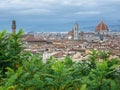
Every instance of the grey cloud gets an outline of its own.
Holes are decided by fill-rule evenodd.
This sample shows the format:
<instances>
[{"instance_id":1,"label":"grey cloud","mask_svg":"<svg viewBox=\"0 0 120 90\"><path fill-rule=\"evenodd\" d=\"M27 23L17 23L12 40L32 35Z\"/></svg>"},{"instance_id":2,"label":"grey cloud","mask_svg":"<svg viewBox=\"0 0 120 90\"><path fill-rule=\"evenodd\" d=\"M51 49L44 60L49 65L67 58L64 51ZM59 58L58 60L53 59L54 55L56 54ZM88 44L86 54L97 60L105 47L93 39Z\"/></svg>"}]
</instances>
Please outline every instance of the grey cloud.
<instances>
[{"instance_id":1,"label":"grey cloud","mask_svg":"<svg viewBox=\"0 0 120 90\"><path fill-rule=\"evenodd\" d=\"M107 20L113 19L118 20L120 20L120 11L119 13L120 5L120 0L0 0L0 18L2 18L2 20L7 19L5 20L10 19L14 16L17 21L21 21L23 23L31 23L36 22L42 24L42 23L46 23L50 24L52 23L56 24L56 22L60 24L61 23L74 22L76 21L85 22L83 21L88 22L93 19L94 19L94 21L98 20L102 18L104 18ZM27 26L26 24L25 26Z\"/></svg>"}]
</instances>

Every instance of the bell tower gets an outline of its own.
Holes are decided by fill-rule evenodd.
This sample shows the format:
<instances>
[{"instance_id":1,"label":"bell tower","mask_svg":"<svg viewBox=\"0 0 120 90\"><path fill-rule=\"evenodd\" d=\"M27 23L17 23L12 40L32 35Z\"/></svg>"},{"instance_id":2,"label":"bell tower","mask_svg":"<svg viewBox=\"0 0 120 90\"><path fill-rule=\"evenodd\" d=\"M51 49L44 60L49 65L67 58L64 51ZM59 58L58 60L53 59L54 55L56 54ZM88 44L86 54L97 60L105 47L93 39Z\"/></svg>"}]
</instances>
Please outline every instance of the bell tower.
<instances>
[{"instance_id":1,"label":"bell tower","mask_svg":"<svg viewBox=\"0 0 120 90\"><path fill-rule=\"evenodd\" d=\"M12 33L16 33L16 21L14 20L12 20Z\"/></svg>"},{"instance_id":2,"label":"bell tower","mask_svg":"<svg viewBox=\"0 0 120 90\"><path fill-rule=\"evenodd\" d=\"M78 26L79 26L76 22L74 25L74 40L79 40L79 33Z\"/></svg>"}]
</instances>

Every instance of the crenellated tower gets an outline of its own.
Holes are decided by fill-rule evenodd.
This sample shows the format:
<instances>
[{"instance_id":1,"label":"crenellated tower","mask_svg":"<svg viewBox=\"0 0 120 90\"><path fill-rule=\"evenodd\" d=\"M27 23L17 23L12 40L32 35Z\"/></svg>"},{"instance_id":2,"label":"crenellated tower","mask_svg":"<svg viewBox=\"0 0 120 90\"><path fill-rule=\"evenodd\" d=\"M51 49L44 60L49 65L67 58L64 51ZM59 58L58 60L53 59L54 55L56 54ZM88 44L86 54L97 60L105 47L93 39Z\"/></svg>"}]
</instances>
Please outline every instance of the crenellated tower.
<instances>
[{"instance_id":1,"label":"crenellated tower","mask_svg":"<svg viewBox=\"0 0 120 90\"><path fill-rule=\"evenodd\" d=\"M16 21L14 19L12 22L12 33L16 33Z\"/></svg>"}]
</instances>

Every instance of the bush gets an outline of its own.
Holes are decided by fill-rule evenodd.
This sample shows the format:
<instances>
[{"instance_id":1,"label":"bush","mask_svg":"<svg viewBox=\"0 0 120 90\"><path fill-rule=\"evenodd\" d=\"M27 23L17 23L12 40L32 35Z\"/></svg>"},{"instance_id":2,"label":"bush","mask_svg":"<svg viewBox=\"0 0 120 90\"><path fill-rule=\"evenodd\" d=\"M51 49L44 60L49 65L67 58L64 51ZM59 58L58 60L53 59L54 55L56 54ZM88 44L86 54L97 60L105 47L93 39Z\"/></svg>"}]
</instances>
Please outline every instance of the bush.
<instances>
[{"instance_id":1,"label":"bush","mask_svg":"<svg viewBox=\"0 0 120 90\"><path fill-rule=\"evenodd\" d=\"M17 67L21 62L20 58L23 48L21 38L20 38L23 32L24 31L20 30L19 31L18 33L14 33L10 34L5 31L7 30L2 30L4 31L0 32L0 75L1 77L5 77L5 75L6 69L4 68L9 67L10 67L14 69L17 69Z\"/></svg>"},{"instance_id":2,"label":"bush","mask_svg":"<svg viewBox=\"0 0 120 90\"><path fill-rule=\"evenodd\" d=\"M65 60L57 60L51 57L47 63L43 63L42 59L40 59L39 55L33 55L29 53L26 54L22 56L25 56L23 57L22 64L17 71L14 70L10 68L6 68L8 69L8 72L6 72L7 77L4 82L5 82L4 87L6 89L12 86L13 87L15 87L15 90L57 90L99 90L119 90L120 87L119 87L118 77L116 77L116 69L119 68L119 61L116 57L116 59L109 60L105 60L101 62L99 62L98 57L96 57L94 63L94 67L91 67L91 64L93 64L93 62L89 57L89 62L85 60L81 62L77 63L72 61L69 57L66 57ZM92 57L93 53L89 56ZM100 54L102 52L96 52ZM27 56L28 58L25 57Z\"/></svg>"}]
</instances>

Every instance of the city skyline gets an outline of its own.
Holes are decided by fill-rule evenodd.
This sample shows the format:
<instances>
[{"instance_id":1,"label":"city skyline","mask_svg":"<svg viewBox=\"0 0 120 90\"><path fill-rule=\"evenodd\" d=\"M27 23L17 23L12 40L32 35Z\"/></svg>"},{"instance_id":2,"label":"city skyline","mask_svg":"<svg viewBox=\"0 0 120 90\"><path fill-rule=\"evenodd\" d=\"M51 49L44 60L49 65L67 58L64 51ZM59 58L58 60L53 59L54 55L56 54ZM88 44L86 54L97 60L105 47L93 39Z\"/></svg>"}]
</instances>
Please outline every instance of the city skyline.
<instances>
[{"instance_id":1,"label":"city skyline","mask_svg":"<svg viewBox=\"0 0 120 90\"><path fill-rule=\"evenodd\" d=\"M5 29L9 31L10 33L11 29L11 22L14 18L16 20L17 28L18 29L22 28L25 32L29 32L33 31L38 32L44 32L44 31L48 32L53 31L53 32L57 31L62 32L66 32L73 28L73 25L76 21L79 25L79 29L81 30L94 29L97 24L102 20L104 20L107 25L108 23L108 26L113 25L120 25L120 17L119 19L120 12L118 12L120 7L120 0L105 0L107 1L101 0L84 0L86 1L80 0L60 0L62 1L56 0L30 0L32 1L26 0L3 0L5 1L0 1L0 13L1 11L0 20L0 28L1 30Z\"/></svg>"}]
</instances>

